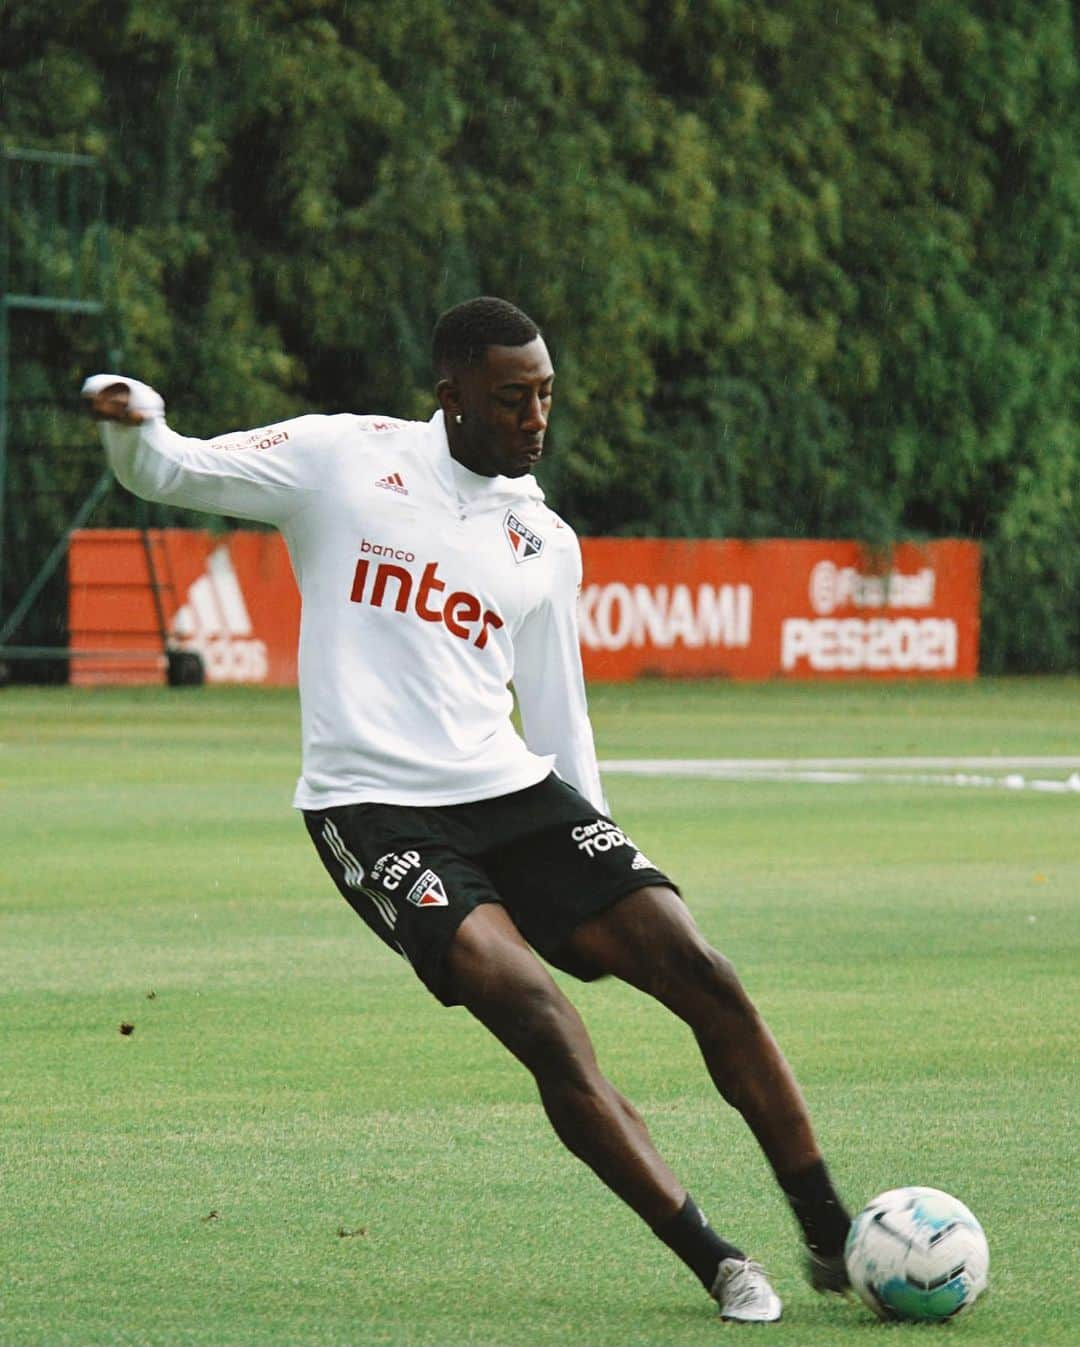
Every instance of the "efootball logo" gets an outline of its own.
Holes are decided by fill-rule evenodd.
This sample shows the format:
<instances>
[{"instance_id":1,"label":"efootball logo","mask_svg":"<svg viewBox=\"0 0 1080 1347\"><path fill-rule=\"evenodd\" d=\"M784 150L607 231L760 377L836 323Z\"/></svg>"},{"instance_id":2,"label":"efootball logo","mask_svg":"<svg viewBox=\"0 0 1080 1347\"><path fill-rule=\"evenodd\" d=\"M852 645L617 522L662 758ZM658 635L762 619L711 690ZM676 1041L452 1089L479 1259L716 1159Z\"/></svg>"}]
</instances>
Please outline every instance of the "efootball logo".
<instances>
[{"instance_id":1,"label":"efootball logo","mask_svg":"<svg viewBox=\"0 0 1080 1347\"><path fill-rule=\"evenodd\" d=\"M540 555L544 546L543 538L523 524L513 511L508 511L504 520L504 530L509 541L516 562L520 563Z\"/></svg>"}]
</instances>

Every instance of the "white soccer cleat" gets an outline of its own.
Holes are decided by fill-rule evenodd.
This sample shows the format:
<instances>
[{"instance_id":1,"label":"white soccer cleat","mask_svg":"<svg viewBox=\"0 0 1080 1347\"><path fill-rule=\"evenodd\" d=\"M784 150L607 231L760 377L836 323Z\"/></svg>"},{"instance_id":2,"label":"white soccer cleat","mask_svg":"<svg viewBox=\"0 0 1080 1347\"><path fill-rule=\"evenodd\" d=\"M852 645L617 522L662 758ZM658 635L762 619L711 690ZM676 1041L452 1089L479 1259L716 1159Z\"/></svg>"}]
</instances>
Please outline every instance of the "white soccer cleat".
<instances>
[{"instance_id":1,"label":"white soccer cleat","mask_svg":"<svg viewBox=\"0 0 1080 1347\"><path fill-rule=\"evenodd\" d=\"M782 1317L782 1303L770 1285L763 1267L755 1261L727 1258L720 1262L716 1278L711 1289L711 1294L718 1303L721 1319L734 1322L776 1322Z\"/></svg>"}]
</instances>

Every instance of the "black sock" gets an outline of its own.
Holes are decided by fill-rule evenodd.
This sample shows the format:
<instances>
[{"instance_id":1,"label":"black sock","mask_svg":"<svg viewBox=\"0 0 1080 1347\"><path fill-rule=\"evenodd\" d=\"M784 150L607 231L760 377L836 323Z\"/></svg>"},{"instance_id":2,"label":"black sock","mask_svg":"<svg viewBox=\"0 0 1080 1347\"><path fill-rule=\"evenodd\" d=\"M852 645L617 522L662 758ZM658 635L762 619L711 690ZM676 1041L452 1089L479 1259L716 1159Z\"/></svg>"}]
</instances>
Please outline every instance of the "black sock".
<instances>
[{"instance_id":1,"label":"black sock","mask_svg":"<svg viewBox=\"0 0 1080 1347\"><path fill-rule=\"evenodd\" d=\"M719 1263L726 1258L746 1259L744 1253L718 1236L712 1229L689 1195L677 1214L653 1229L655 1235L667 1245L699 1278L707 1290L711 1291L716 1278Z\"/></svg>"},{"instance_id":2,"label":"black sock","mask_svg":"<svg viewBox=\"0 0 1080 1347\"><path fill-rule=\"evenodd\" d=\"M825 1257L832 1257L842 1252L850 1225L850 1218L834 1188L823 1159L806 1168L786 1176L778 1176L778 1180L802 1229L806 1243L810 1250Z\"/></svg>"}]
</instances>

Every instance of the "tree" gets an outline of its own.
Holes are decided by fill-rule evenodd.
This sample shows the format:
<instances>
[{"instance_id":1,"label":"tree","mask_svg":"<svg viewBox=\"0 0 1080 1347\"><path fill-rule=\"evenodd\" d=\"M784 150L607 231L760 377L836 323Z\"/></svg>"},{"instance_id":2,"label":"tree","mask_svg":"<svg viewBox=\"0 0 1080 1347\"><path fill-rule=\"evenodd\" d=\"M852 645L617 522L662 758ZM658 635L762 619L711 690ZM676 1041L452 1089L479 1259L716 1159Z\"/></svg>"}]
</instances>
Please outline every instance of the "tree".
<instances>
[{"instance_id":1,"label":"tree","mask_svg":"<svg viewBox=\"0 0 1080 1347\"><path fill-rule=\"evenodd\" d=\"M984 668L1075 668L1080 660L1078 362L1080 171L1076 17L1066 0L839 0L829 5L769 0L527 0L517 5L416 0L397 8L350 0L239 0L192 16L177 0L131 0L118 27L114 5L23 0L3 18L0 66L6 142L102 153L109 167L117 300L130 365L168 392L175 417L194 434L268 421L306 408L430 414L427 336L440 309L475 292L504 293L537 317L557 356L558 404L545 483L555 504L586 532L864 537L872 543L949 534L985 544ZM46 338L24 350L17 394L66 402L93 353Z\"/></svg>"}]
</instances>

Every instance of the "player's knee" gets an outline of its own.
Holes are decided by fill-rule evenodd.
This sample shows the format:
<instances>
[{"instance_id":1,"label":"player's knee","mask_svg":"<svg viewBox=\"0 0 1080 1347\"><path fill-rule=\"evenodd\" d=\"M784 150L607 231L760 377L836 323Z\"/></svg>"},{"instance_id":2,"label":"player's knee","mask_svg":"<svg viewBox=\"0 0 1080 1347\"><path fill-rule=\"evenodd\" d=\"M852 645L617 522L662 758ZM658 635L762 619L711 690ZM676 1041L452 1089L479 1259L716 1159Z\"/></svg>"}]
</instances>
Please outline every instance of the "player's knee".
<instances>
[{"instance_id":1,"label":"player's knee","mask_svg":"<svg viewBox=\"0 0 1080 1347\"><path fill-rule=\"evenodd\" d=\"M575 1014L556 987L540 983L522 990L513 1009L510 1029L513 1036L515 1053L536 1077L577 1076L582 1072L581 1055L574 1030L576 1022Z\"/></svg>"},{"instance_id":2,"label":"player's knee","mask_svg":"<svg viewBox=\"0 0 1080 1347\"><path fill-rule=\"evenodd\" d=\"M672 953L664 970L666 998L678 1009L689 1009L705 1002L721 1006L727 1013L752 1016L755 1011L731 961L701 939L692 939L681 943Z\"/></svg>"}]
</instances>

